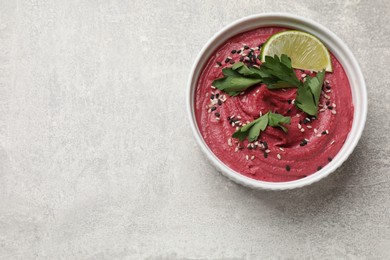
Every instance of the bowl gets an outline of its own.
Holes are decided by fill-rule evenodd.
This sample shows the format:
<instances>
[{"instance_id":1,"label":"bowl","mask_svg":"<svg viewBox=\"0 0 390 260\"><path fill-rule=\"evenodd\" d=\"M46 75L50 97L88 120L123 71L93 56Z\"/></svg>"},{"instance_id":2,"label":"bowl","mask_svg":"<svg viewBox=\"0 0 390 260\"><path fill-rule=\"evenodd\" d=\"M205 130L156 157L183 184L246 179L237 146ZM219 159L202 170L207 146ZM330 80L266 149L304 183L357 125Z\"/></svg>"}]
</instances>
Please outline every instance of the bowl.
<instances>
[{"instance_id":1,"label":"bowl","mask_svg":"<svg viewBox=\"0 0 390 260\"><path fill-rule=\"evenodd\" d=\"M309 19L296 15L285 13L266 13L246 17L238 20L230 24L219 31L207 42L198 55L192 67L188 83L186 99L187 108L190 124L198 144L207 157L216 168L224 175L235 182L250 188L273 190L282 190L298 188L317 182L336 170L349 156L353 151L359 141L365 125L367 110L367 93L364 78L360 68L355 58L347 46L341 39L328 29L321 25ZM198 128L195 116L194 101L195 88L199 77L203 67L210 56L218 47L234 35L257 28L266 26L278 26L305 31L318 37L336 57L342 65L350 83L354 108L354 113L352 126L348 136L344 144L341 149L333 160L320 170L304 178L297 180L285 182L269 182L252 179L241 174L233 170L227 166L217 157L212 152L205 142Z\"/></svg>"}]
</instances>

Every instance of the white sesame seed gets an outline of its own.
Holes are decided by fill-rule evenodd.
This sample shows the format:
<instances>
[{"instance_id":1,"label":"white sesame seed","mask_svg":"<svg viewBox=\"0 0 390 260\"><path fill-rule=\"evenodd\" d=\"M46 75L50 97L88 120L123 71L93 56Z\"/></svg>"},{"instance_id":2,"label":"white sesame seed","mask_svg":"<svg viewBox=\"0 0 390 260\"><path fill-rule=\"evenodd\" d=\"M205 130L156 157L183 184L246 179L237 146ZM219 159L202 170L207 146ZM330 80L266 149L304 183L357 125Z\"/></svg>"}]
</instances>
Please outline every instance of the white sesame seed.
<instances>
[{"instance_id":1,"label":"white sesame seed","mask_svg":"<svg viewBox=\"0 0 390 260\"><path fill-rule=\"evenodd\" d=\"M301 128L300 131L303 132L306 130L303 128Z\"/></svg>"},{"instance_id":2,"label":"white sesame seed","mask_svg":"<svg viewBox=\"0 0 390 260\"><path fill-rule=\"evenodd\" d=\"M319 110L319 112L323 112L327 109L323 108Z\"/></svg>"},{"instance_id":3,"label":"white sesame seed","mask_svg":"<svg viewBox=\"0 0 390 260\"><path fill-rule=\"evenodd\" d=\"M248 61L250 60L249 57L245 57L245 60Z\"/></svg>"},{"instance_id":4,"label":"white sesame seed","mask_svg":"<svg viewBox=\"0 0 390 260\"><path fill-rule=\"evenodd\" d=\"M251 156L251 160L252 160L256 157L254 156L255 155Z\"/></svg>"},{"instance_id":5,"label":"white sesame seed","mask_svg":"<svg viewBox=\"0 0 390 260\"><path fill-rule=\"evenodd\" d=\"M236 131L240 129L239 127L236 127Z\"/></svg>"},{"instance_id":6,"label":"white sesame seed","mask_svg":"<svg viewBox=\"0 0 390 260\"><path fill-rule=\"evenodd\" d=\"M213 89L215 89L217 88L211 85L212 90Z\"/></svg>"},{"instance_id":7,"label":"white sesame seed","mask_svg":"<svg viewBox=\"0 0 390 260\"><path fill-rule=\"evenodd\" d=\"M209 95L208 91L206 94L206 97L210 96Z\"/></svg>"},{"instance_id":8,"label":"white sesame seed","mask_svg":"<svg viewBox=\"0 0 390 260\"><path fill-rule=\"evenodd\" d=\"M309 140L305 138L304 140L307 142L309 142Z\"/></svg>"},{"instance_id":9,"label":"white sesame seed","mask_svg":"<svg viewBox=\"0 0 390 260\"><path fill-rule=\"evenodd\" d=\"M336 110L332 110L331 113L335 115L337 113Z\"/></svg>"},{"instance_id":10,"label":"white sesame seed","mask_svg":"<svg viewBox=\"0 0 390 260\"><path fill-rule=\"evenodd\" d=\"M257 146L259 144L257 140L254 144Z\"/></svg>"},{"instance_id":11,"label":"white sesame seed","mask_svg":"<svg viewBox=\"0 0 390 260\"><path fill-rule=\"evenodd\" d=\"M313 129L314 133L317 133L319 131L315 128Z\"/></svg>"},{"instance_id":12,"label":"white sesame seed","mask_svg":"<svg viewBox=\"0 0 390 260\"><path fill-rule=\"evenodd\" d=\"M302 76L302 78L304 78L308 75L304 73L300 76Z\"/></svg>"},{"instance_id":13,"label":"white sesame seed","mask_svg":"<svg viewBox=\"0 0 390 260\"><path fill-rule=\"evenodd\" d=\"M245 94L244 90L243 92L240 92L240 95L244 95Z\"/></svg>"},{"instance_id":14,"label":"white sesame seed","mask_svg":"<svg viewBox=\"0 0 390 260\"><path fill-rule=\"evenodd\" d=\"M324 94L324 96L326 99L330 99L330 96L326 94Z\"/></svg>"},{"instance_id":15,"label":"white sesame seed","mask_svg":"<svg viewBox=\"0 0 390 260\"><path fill-rule=\"evenodd\" d=\"M220 121L220 118L218 117L214 118L218 121Z\"/></svg>"},{"instance_id":16,"label":"white sesame seed","mask_svg":"<svg viewBox=\"0 0 390 260\"><path fill-rule=\"evenodd\" d=\"M232 57L228 56L227 58L231 60L232 60Z\"/></svg>"},{"instance_id":17,"label":"white sesame seed","mask_svg":"<svg viewBox=\"0 0 390 260\"><path fill-rule=\"evenodd\" d=\"M211 109L208 109L208 113L211 113Z\"/></svg>"},{"instance_id":18,"label":"white sesame seed","mask_svg":"<svg viewBox=\"0 0 390 260\"><path fill-rule=\"evenodd\" d=\"M286 92L286 89L282 89L283 92Z\"/></svg>"},{"instance_id":19,"label":"white sesame seed","mask_svg":"<svg viewBox=\"0 0 390 260\"><path fill-rule=\"evenodd\" d=\"M309 122L310 122L310 119L307 117L304 119Z\"/></svg>"},{"instance_id":20,"label":"white sesame seed","mask_svg":"<svg viewBox=\"0 0 390 260\"><path fill-rule=\"evenodd\" d=\"M247 148L251 147L251 145L252 144L248 143Z\"/></svg>"},{"instance_id":21,"label":"white sesame seed","mask_svg":"<svg viewBox=\"0 0 390 260\"><path fill-rule=\"evenodd\" d=\"M246 124L249 124L250 122L251 121L246 121Z\"/></svg>"},{"instance_id":22,"label":"white sesame seed","mask_svg":"<svg viewBox=\"0 0 390 260\"><path fill-rule=\"evenodd\" d=\"M313 72L313 70L310 70L311 75Z\"/></svg>"},{"instance_id":23,"label":"white sesame seed","mask_svg":"<svg viewBox=\"0 0 390 260\"><path fill-rule=\"evenodd\" d=\"M256 93L259 93L260 89L258 89L257 88Z\"/></svg>"},{"instance_id":24,"label":"white sesame seed","mask_svg":"<svg viewBox=\"0 0 390 260\"><path fill-rule=\"evenodd\" d=\"M262 115L262 111L259 112L260 118Z\"/></svg>"},{"instance_id":25,"label":"white sesame seed","mask_svg":"<svg viewBox=\"0 0 390 260\"><path fill-rule=\"evenodd\" d=\"M330 89L325 91L327 93L329 93L333 90Z\"/></svg>"},{"instance_id":26,"label":"white sesame seed","mask_svg":"<svg viewBox=\"0 0 390 260\"><path fill-rule=\"evenodd\" d=\"M249 156L247 155L245 156L246 160L249 160Z\"/></svg>"},{"instance_id":27,"label":"white sesame seed","mask_svg":"<svg viewBox=\"0 0 390 260\"><path fill-rule=\"evenodd\" d=\"M331 104L333 105L331 106L336 107L336 104L334 103Z\"/></svg>"},{"instance_id":28,"label":"white sesame seed","mask_svg":"<svg viewBox=\"0 0 390 260\"><path fill-rule=\"evenodd\" d=\"M321 104L319 104L319 107L323 107L323 105Z\"/></svg>"},{"instance_id":29,"label":"white sesame seed","mask_svg":"<svg viewBox=\"0 0 390 260\"><path fill-rule=\"evenodd\" d=\"M296 117L300 117L300 114L296 114Z\"/></svg>"},{"instance_id":30,"label":"white sesame seed","mask_svg":"<svg viewBox=\"0 0 390 260\"><path fill-rule=\"evenodd\" d=\"M332 140L330 144L331 145L335 143L335 140Z\"/></svg>"},{"instance_id":31,"label":"white sesame seed","mask_svg":"<svg viewBox=\"0 0 390 260\"><path fill-rule=\"evenodd\" d=\"M264 151L266 152L264 153L270 153L270 150L268 149Z\"/></svg>"},{"instance_id":32,"label":"white sesame seed","mask_svg":"<svg viewBox=\"0 0 390 260\"><path fill-rule=\"evenodd\" d=\"M231 124L233 128L235 125L235 123L233 122Z\"/></svg>"},{"instance_id":33,"label":"white sesame seed","mask_svg":"<svg viewBox=\"0 0 390 260\"><path fill-rule=\"evenodd\" d=\"M329 84L330 83L329 80L325 80L325 83Z\"/></svg>"},{"instance_id":34,"label":"white sesame seed","mask_svg":"<svg viewBox=\"0 0 390 260\"><path fill-rule=\"evenodd\" d=\"M228 145L231 146L232 146L232 139L230 137L228 140Z\"/></svg>"},{"instance_id":35,"label":"white sesame seed","mask_svg":"<svg viewBox=\"0 0 390 260\"><path fill-rule=\"evenodd\" d=\"M279 154L277 154L277 158L280 160L281 159L281 155Z\"/></svg>"},{"instance_id":36,"label":"white sesame seed","mask_svg":"<svg viewBox=\"0 0 390 260\"><path fill-rule=\"evenodd\" d=\"M322 135L321 134L317 134L317 137L321 137Z\"/></svg>"},{"instance_id":37,"label":"white sesame seed","mask_svg":"<svg viewBox=\"0 0 390 260\"><path fill-rule=\"evenodd\" d=\"M238 114L237 119L241 119L243 118L239 115Z\"/></svg>"},{"instance_id":38,"label":"white sesame seed","mask_svg":"<svg viewBox=\"0 0 390 260\"><path fill-rule=\"evenodd\" d=\"M235 149L235 152L238 152L239 149L238 145Z\"/></svg>"},{"instance_id":39,"label":"white sesame seed","mask_svg":"<svg viewBox=\"0 0 390 260\"><path fill-rule=\"evenodd\" d=\"M281 147L278 148L282 151L283 151L285 150Z\"/></svg>"},{"instance_id":40,"label":"white sesame seed","mask_svg":"<svg viewBox=\"0 0 390 260\"><path fill-rule=\"evenodd\" d=\"M301 129L302 127L302 125L298 123L298 129Z\"/></svg>"},{"instance_id":41,"label":"white sesame seed","mask_svg":"<svg viewBox=\"0 0 390 260\"><path fill-rule=\"evenodd\" d=\"M325 130L326 134L329 134L329 131L327 130Z\"/></svg>"},{"instance_id":42,"label":"white sesame seed","mask_svg":"<svg viewBox=\"0 0 390 260\"><path fill-rule=\"evenodd\" d=\"M294 98L291 102L291 104L295 104L295 100Z\"/></svg>"},{"instance_id":43,"label":"white sesame seed","mask_svg":"<svg viewBox=\"0 0 390 260\"><path fill-rule=\"evenodd\" d=\"M313 127L309 125L305 126L309 129L311 129Z\"/></svg>"},{"instance_id":44,"label":"white sesame seed","mask_svg":"<svg viewBox=\"0 0 390 260\"><path fill-rule=\"evenodd\" d=\"M218 65L213 66L216 68L217 68L220 66Z\"/></svg>"}]
</instances>

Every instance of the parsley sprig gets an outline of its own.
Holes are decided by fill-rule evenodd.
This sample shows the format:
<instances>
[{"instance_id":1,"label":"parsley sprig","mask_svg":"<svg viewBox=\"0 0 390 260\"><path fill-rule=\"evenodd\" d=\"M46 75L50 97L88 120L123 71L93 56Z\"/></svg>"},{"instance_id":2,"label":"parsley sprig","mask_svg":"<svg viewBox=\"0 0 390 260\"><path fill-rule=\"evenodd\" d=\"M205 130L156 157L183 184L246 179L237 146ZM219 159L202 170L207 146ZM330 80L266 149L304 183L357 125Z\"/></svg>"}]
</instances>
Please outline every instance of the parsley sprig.
<instances>
[{"instance_id":1,"label":"parsley sprig","mask_svg":"<svg viewBox=\"0 0 390 260\"><path fill-rule=\"evenodd\" d=\"M289 124L291 119L290 117L285 117L277 113L270 112L249 123L237 130L231 137L236 138L242 141L247 137L249 142L252 142L257 140L261 132L265 130L268 126L281 128L284 132L288 131L286 127L281 124Z\"/></svg>"},{"instance_id":2,"label":"parsley sprig","mask_svg":"<svg viewBox=\"0 0 390 260\"><path fill-rule=\"evenodd\" d=\"M325 70L321 71L315 77L307 76L304 83L298 79L291 65L291 59L286 55L282 54L280 58L276 55L274 57L268 56L265 57L265 61L260 67L252 66L247 66L241 62L235 64L229 68L225 68L222 70L224 77L215 80L212 84L215 87L227 93L232 96L236 96L241 92L252 86L262 83L266 84L268 89L298 88L296 102L296 107L310 115L317 116L318 110L319 99L325 74Z\"/></svg>"}]
</instances>

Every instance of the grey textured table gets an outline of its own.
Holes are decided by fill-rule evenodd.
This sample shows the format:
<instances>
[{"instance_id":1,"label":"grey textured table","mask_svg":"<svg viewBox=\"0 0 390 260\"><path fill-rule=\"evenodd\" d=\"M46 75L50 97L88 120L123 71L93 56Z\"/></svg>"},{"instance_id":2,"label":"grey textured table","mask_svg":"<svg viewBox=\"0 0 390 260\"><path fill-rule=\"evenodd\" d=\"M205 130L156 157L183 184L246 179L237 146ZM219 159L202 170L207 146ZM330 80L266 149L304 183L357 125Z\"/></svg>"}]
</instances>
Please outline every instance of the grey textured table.
<instances>
[{"instance_id":1,"label":"grey textured table","mask_svg":"<svg viewBox=\"0 0 390 260\"><path fill-rule=\"evenodd\" d=\"M390 1L329 0L271 1L98 1L0 0L0 259L7 259L245 259L286 258L305 259L390 258L390 191L389 126L390 100ZM236 19L252 14L271 11L283 11L303 15L328 27L347 43L357 58L365 74L369 97L368 121L362 139L350 159L336 172L326 179L307 188L284 192L254 191L235 184L219 174L208 162L197 146L190 130L185 109L185 88L191 65L202 46L216 31Z\"/></svg>"}]
</instances>

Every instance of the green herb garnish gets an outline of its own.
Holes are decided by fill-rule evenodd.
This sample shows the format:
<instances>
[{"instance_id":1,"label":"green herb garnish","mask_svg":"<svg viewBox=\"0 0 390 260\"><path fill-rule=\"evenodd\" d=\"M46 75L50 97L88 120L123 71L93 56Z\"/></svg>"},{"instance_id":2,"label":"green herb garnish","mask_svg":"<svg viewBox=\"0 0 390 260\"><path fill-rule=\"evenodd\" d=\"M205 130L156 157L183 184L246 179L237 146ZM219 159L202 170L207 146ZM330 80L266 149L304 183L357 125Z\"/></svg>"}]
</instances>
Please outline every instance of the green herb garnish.
<instances>
[{"instance_id":1,"label":"green herb garnish","mask_svg":"<svg viewBox=\"0 0 390 260\"><path fill-rule=\"evenodd\" d=\"M221 71L225 77L214 80L212 84L215 87L227 93L231 96L235 96L239 94L243 91L252 86L262 82L261 76L255 73L253 67L248 67L241 62L235 64L230 68L225 68Z\"/></svg>"},{"instance_id":2,"label":"green herb garnish","mask_svg":"<svg viewBox=\"0 0 390 260\"><path fill-rule=\"evenodd\" d=\"M276 113L268 112L268 113L249 123L237 130L231 137L236 138L242 141L247 137L250 143L257 140L261 132L265 130L267 126L276 127L280 127L284 132L288 131L286 127L281 124L290 124L290 117L285 117L281 115Z\"/></svg>"},{"instance_id":3,"label":"green herb garnish","mask_svg":"<svg viewBox=\"0 0 390 260\"><path fill-rule=\"evenodd\" d=\"M235 64L230 68L225 68L222 70L224 77L214 80L212 84L215 87L227 93L232 96L235 96L250 87L260 83L266 84L268 89L298 88L296 102L296 107L308 114L313 116L317 116L318 110L319 99L325 74L325 70L321 71L314 77L307 76L304 83L298 79L291 65L291 59L283 53L280 58L275 55L274 57L268 56L265 57L265 61L260 68L255 66L247 66L241 62Z\"/></svg>"}]
</instances>

